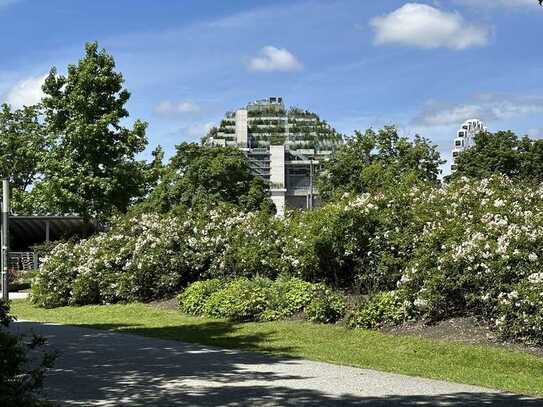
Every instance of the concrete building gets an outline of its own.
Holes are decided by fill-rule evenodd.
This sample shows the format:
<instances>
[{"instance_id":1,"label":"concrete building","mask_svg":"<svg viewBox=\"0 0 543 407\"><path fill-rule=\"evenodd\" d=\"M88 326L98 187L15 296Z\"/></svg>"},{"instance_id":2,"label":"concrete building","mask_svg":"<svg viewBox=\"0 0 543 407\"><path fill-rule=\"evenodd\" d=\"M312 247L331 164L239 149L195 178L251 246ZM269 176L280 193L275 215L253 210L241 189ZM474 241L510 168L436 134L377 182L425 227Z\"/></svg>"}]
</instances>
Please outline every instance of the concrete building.
<instances>
[{"instance_id":1,"label":"concrete building","mask_svg":"<svg viewBox=\"0 0 543 407\"><path fill-rule=\"evenodd\" d=\"M485 125L481 120L477 119L471 119L464 122L459 130L458 130L456 138L454 140L453 153L452 151L453 162L451 166L451 171L455 171L456 167L455 163L456 159L460 153L466 149L471 147L474 143L474 138L476 134L487 131L487 127Z\"/></svg>"},{"instance_id":2,"label":"concrete building","mask_svg":"<svg viewBox=\"0 0 543 407\"><path fill-rule=\"evenodd\" d=\"M343 136L315 114L299 108L286 109L281 97L271 97L267 99L255 101L234 112L227 112L219 126L211 130L202 142L206 145L221 146L235 146L245 152L254 173L269 182L272 199L276 206L278 215L282 216L286 208L313 208L318 202L318 193L313 183L321 163L333 154L337 146L343 143Z\"/></svg>"}]
</instances>

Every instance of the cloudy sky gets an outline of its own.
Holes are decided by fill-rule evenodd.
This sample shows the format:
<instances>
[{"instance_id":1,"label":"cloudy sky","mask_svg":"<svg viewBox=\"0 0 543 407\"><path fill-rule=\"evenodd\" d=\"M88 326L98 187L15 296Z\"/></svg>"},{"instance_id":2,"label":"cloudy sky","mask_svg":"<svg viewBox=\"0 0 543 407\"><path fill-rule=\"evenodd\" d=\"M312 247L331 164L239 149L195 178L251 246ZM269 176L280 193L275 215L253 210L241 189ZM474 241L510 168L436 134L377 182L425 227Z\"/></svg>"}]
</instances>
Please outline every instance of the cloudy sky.
<instances>
[{"instance_id":1,"label":"cloudy sky","mask_svg":"<svg viewBox=\"0 0 543 407\"><path fill-rule=\"evenodd\" d=\"M62 70L81 56L84 42L96 40L114 56L132 94L129 108L132 119L139 118L149 122L150 149L160 143L170 153L177 142L198 140L210 125L218 122L226 110L234 110L251 100L272 96L283 96L287 104L303 107L316 112L342 132L350 134L355 130L395 123L405 135L421 134L438 144L444 156L448 158L455 131L464 120L474 117L484 119L491 130L508 129L535 137L543 137L543 8L536 7L536 0L442 0L438 1L354 0L163 1L141 0L0 0L0 101L18 106L39 101L41 81L52 65Z\"/></svg>"}]
</instances>

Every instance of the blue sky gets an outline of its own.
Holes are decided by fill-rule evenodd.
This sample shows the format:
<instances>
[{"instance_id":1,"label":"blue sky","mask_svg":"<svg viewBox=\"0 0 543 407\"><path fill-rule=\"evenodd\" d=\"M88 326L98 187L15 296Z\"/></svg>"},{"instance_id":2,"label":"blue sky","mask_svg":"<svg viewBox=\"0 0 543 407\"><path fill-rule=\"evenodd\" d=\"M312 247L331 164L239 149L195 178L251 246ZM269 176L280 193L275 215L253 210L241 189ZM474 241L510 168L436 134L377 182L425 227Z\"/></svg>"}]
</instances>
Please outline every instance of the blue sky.
<instances>
[{"instance_id":1,"label":"blue sky","mask_svg":"<svg viewBox=\"0 0 543 407\"><path fill-rule=\"evenodd\" d=\"M0 0L0 99L16 106L39 99L40 81L53 64L62 71L81 56L84 42L96 40L113 55L132 95L129 106L132 119L139 118L149 122L150 149L160 143L169 152L181 141L197 141L207 127L218 122L226 111L241 107L249 101L270 96L283 96L287 104L303 107L316 112L343 133L350 134L356 129L394 124L406 135L421 134L439 145L444 157L448 158L456 130L465 119L478 117L486 121L490 130L507 129L543 138L543 8L538 8L533 0L451 0L447 1L345 0L174 1L128 0Z\"/></svg>"}]
</instances>

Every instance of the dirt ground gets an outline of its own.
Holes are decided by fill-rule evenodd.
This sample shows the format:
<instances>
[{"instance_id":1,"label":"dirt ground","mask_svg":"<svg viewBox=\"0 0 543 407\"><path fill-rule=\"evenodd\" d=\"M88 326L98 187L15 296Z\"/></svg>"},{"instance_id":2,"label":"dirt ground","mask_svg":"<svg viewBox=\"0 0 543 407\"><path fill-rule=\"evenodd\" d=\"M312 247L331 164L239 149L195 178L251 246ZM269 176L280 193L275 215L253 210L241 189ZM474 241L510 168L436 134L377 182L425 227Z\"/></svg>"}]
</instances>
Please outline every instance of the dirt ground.
<instances>
[{"instance_id":1,"label":"dirt ground","mask_svg":"<svg viewBox=\"0 0 543 407\"><path fill-rule=\"evenodd\" d=\"M398 326L383 328L380 332L393 335L403 335L416 336L429 339L479 345L489 345L502 346L514 350L533 353L543 357L543 347L538 347L515 343L504 342L498 339L494 332L483 322L474 317L463 317L461 318L454 318L429 325L422 322L410 322Z\"/></svg>"}]
</instances>

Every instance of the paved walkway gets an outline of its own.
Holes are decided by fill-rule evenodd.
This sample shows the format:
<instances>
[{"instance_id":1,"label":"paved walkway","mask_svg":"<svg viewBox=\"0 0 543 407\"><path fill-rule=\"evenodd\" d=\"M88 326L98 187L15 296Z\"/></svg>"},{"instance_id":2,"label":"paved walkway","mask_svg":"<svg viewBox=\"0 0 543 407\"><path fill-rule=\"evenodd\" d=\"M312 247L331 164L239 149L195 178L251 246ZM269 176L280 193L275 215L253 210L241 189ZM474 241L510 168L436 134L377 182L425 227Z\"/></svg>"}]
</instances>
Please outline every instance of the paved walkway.
<instances>
[{"instance_id":1,"label":"paved walkway","mask_svg":"<svg viewBox=\"0 0 543 407\"><path fill-rule=\"evenodd\" d=\"M9 299L12 300L25 299L29 297L29 293L27 292L10 292L9 295Z\"/></svg>"},{"instance_id":2,"label":"paved walkway","mask_svg":"<svg viewBox=\"0 0 543 407\"><path fill-rule=\"evenodd\" d=\"M17 322L14 329L22 332L30 330L48 337L50 346L62 352L46 382L47 397L61 405L100 406L286 406L408 406L415 405L474 406L487 405L508 407L521 406L543 406L543 400L532 400L476 387L423 379L295 359L283 359L245 352L216 349L184 343L75 327L24 322Z\"/></svg>"}]
</instances>

